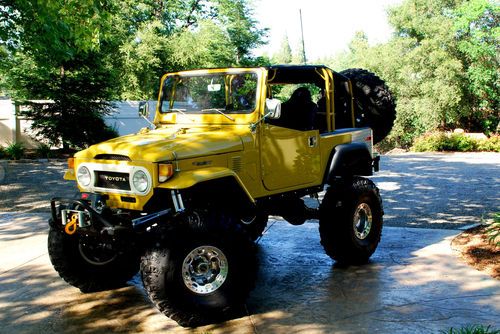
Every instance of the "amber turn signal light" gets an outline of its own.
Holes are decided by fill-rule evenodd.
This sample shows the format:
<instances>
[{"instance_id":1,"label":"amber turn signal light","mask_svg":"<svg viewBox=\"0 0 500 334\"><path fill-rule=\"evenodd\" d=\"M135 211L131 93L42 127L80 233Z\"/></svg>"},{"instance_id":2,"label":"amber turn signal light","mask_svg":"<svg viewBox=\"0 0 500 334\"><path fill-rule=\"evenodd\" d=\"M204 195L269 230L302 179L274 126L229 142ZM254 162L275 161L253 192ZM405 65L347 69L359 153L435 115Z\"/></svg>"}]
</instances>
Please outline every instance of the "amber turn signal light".
<instances>
[{"instance_id":1,"label":"amber turn signal light","mask_svg":"<svg viewBox=\"0 0 500 334\"><path fill-rule=\"evenodd\" d=\"M74 169L74 158L68 158L67 162L69 170L70 169Z\"/></svg>"},{"instance_id":2,"label":"amber turn signal light","mask_svg":"<svg viewBox=\"0 0 500 334\"><path fill-rule=\"evenodd\" d=\"M159 182L164 182L173 175L174 171L172 164L159 164Z\"/></svg>"}]
</instances>

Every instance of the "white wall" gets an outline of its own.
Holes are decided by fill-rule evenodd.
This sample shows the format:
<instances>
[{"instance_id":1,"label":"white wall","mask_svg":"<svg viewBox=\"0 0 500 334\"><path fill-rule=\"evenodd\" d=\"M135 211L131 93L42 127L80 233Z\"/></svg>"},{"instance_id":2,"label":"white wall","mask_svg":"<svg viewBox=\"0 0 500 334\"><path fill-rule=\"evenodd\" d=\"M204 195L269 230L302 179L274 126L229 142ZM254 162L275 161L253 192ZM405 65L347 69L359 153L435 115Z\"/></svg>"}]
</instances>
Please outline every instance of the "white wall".
<instances>
[{"instance_id":1,"label":"white wall","mask_svg":"<svg viewBox=\"0 0 500 334\"><path fill-rule=\"evenodd\" d=\"M116 111L112 114L104 117L105 123L109 126L117 130L120 135L124 135L138 132L142 128L151 126L148 122L138 115L139 101L116 101L113 102ZM157 101L148 101L149 105L150 114L149 118L151 122L154 118Z\"/></svg>"},{"instance_id":2,"label":"white wall","mask_svg":"<svg viewBox=\"0 0 500 334\"><path fill-rule=\"evenodd\" d=\"M18 142L22 142L27 147L36 147L37 143L30 138L30 127L31 121L24 118L15 116L15 107L11 100L0 98L0 145L5 146ZM148 122L138 115L139 101L113 101L114 112L104 117L105 123L111 127L118 131L119 135L124 135L138 132L142 128L151 126ZM148 101L150 113L149 119L152 121L154 118L157 101Z\"/></svg>"},{"instance_id":3,"label":"white wall","mask_svg":"<svg viewBox=\"0 0 500 334\"><path fill-rule=\"evenodd\" d=\"M14 106L11 100L0 99L0 145L5 146L15 141L15 137L16 133L15 128L15 120L13 116L14 114Z\"/></svg>"}]
</instances>

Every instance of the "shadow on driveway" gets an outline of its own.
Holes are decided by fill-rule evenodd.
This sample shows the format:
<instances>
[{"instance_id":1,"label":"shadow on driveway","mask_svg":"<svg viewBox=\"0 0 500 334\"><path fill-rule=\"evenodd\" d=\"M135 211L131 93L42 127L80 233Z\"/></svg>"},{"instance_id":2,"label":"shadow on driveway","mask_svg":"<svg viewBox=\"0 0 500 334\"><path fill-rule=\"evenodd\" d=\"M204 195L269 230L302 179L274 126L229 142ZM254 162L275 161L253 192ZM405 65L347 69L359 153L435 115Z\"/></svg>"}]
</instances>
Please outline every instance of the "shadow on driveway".
<instances>
[{"instance_id":1,"label":"shadow on driveway","mask_svg":"<svg viewBox=\"0 0 500 334\"><path fill-rule=\"evenodd\" d=\"M479 223L489 218L491 213L500 212L500 153L438 153L418 154L409 154L382 156L380 172L375 174L372 178L381 191L385 212L384 221L387 226L401 226L435 228L457 228L472 224Z\"/></svg>"},{"instance_id":2,"label":"shadow on driveway","mask_svg":"<svg viewBox=\"0 0 500 334\"><path fill-rule=\"evenodd\" d=\"M433 333L468 324L483 324L499 328L498 316L500 309L500 282L460 262L449 246L450 240L458 232L450 230L403 228L386 228L379 248L368 265L339 268L325 254L319 242L318 225L310 222L296 228L278 219L259 243L260 274L255 288L247 302L248 316L222 323L203 327L193 331L184 329L158 312L144 296L140 280L136 277L129 286L118 290L97 293L83 294L60 279L50 264L46 251L46 235L42 233L18 239L14 235L24 236L28 227L16 229L10 234L0 233L0 258L5 259L0 265L0 314L1 332L10 333L16 332L33 333L45 332L114 333L130 332L139 333L295 333L299 332L316 333ZM18 225L39 226L37 222L21 220ZM44 221L46 217L40 215L37 220Z\"/></svg>"}]
</instances>

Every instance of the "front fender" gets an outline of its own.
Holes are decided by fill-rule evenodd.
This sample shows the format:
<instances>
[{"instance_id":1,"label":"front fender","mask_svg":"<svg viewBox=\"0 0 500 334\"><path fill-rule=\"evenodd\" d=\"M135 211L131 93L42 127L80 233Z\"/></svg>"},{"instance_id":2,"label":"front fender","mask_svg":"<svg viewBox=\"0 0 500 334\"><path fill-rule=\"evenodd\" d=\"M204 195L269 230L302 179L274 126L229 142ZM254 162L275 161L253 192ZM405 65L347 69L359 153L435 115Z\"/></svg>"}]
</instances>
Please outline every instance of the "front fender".
<instances>
[{"instance_id":1,"label":"front fender","mask_svg":"<svg viewBox=\"0 0 500 334\"><path fill-rule=\"evenodd\" d=\"M178 172L174 177L158 186L158 188L179 190L191 188L194 186L210 181L226 179L233 179L238 185L241 190L253 205L255 201L244 185L242 181L234 171L223 167L210 167L201 169Z\"/></svg>"}]
</instances>

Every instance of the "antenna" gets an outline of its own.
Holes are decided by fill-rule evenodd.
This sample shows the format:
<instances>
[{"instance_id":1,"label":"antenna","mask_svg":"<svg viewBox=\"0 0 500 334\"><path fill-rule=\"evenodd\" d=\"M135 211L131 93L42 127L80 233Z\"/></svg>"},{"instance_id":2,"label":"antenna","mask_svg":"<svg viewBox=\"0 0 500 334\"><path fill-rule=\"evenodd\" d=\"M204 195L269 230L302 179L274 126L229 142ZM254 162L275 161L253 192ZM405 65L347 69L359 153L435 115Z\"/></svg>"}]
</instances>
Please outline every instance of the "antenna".
<instances>
[{"instance_id":1,"label":"antenna","mask_svg":"<svg viewBox=\"0 0 500 334\"><path fill-rule=\"evenodd\" d=\"M305 45L304 40L303 24L302 19L302 13L300 8L299 10L300 22L301 28L302 46L303 65L307 64L306 57Z\"/></svg>"}]
</instances>

